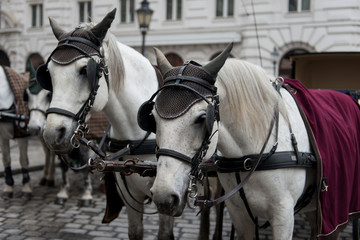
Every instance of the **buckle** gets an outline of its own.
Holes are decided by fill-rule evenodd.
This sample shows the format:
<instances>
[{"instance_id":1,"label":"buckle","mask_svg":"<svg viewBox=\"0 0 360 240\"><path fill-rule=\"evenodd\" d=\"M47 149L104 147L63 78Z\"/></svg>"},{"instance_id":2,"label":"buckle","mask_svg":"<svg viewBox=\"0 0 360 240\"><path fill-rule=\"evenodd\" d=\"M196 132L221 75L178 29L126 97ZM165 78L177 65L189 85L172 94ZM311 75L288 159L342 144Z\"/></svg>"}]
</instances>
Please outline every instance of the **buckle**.
<instances>
[{"instance_id":1,"label":"buckle","mask_svg":"<svg viewBox=\"0 0 360 240\"><path fill-rule=\"evenodd\" d=\"M252 166L251 165L251 158L246 158L248 159L245 159L243 164L244 170L249 171L250 171Z\"/></svg>"}]
</instances>

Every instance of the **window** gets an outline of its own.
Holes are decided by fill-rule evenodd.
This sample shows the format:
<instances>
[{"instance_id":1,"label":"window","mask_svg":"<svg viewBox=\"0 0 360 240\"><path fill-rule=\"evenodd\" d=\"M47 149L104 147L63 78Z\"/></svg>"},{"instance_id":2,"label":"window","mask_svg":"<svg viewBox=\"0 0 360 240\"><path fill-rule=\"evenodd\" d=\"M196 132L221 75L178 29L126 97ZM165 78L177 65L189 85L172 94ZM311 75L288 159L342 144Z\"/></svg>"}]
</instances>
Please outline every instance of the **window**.
<instances>
[{"instance_id":1,"label":"window","mask_svg":"<svg viewBox=\"0 0 360 240\"><path fill-rule=\"evenodd\" d=\"M79 21L80 23L85 22L91 22L91 17L92 13L91 8L91 1L87 1L83 2L79 2Z\"/></svg>"},{"instance_id":2,"label":"window","mask_svg":"<svg viewBox=\"0 0 360 240\"><path fill-rule=\"evenodd\" d=\"M31 8L31 27L39 27L43 26L43 5L41 4L34 4L30 6Z\"/></svg>"},{"instance_id":3,"label":"window","mask_svg":"<svg viewBox=\"0 0 360 240\"><path fill-rule=\"evenodd\" d=\"M230 17L234 15L234 0L216 0L216 16L219 17Z\"/></svg>"},{"instance_id":4,"label":"window","mask_svg":"<svg viewBox=\"0 0 360 240\"><path fill-rule=\"evenodd\" d=\"M182 66L184 62L183 60L178 54L174 53L169 53L165 55L168 60L172 66Z\"/></svg>"},{"instance_id":5,"label":"window","mask_svg":"<svg viewBox=\"0 0 360 240\"><path fill-rule=\"evenodd\" d=\"M169 20L180 20L182 17L182 0L167 0L166 9L166 19Z\"/></svg>"},{"instance_id":6,"label":"window","mask_svg":"<svg viewBox=\"0 0 360 240\"><path fill-rule=\"evenodd\" d=\"M120 0L120 22L123 23L127 23L134 22L134 15L135 11L134 6L134 0Z\"/></svg>"},{"instance_id":7,"label":"window","mask_svg":"<svg viewBox=\"0 0 360 240\"><path fill-rule=\"evenodd\" d=\"M310 0L289 0L289 12L294 12L309 11L310 9Z\"/></svg>"}]
</instances>

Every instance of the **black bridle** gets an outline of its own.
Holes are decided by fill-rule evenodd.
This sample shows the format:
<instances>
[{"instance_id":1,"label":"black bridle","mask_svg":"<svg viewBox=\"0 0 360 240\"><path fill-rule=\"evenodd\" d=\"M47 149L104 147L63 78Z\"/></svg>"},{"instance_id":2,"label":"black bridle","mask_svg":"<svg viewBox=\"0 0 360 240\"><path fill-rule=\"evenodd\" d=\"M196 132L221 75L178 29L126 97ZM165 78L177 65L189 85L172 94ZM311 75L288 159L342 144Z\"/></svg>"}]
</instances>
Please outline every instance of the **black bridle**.
<instances>
[{"instance_id":1,"label":"black bridle","mask_svg":"<svg viewBox=\"0 0 360 240\"><path fill-rule=\"evenodd\" d=\"M165 148L158 148L156 152L156 157L158 158L161 156L167 156L172 157L188 164L191 166L190 177L192 178L196 177L202 180L202 175L201 171L198 167L201 162L205 156L209 148L210 143L213 136L212 131L213 123L220 120L218 107L219 105L219 98L217 94L217 88L213 85L207 81L197 77L182 75L182 73L189 63L196 64L194 61L184 62L184 65L180 68L179 73L175 76L167 77L164 81L164 85L155 92L152 96L144 105L153 106L154 104L153 100L161 91L167 88L174 87L184 88L198 95L203 100L208 104L207 113L212 115L209 120L207 115L207 121L212 121L211 123L206 123L212 126L208 130L204 139L200 147L192 158L174 150ZM194 83L203 87L210 90L213 96L206 96L193 88L189 86L184 84L183 82L189 82ZM141 109L139 109L139 113L141 114Z\"/></svg>"},{"instance_id":2,"label":"black bridle","mask_svg":"<svg viewBox=\"0 0 360 240\"><path fill-rule=\"evenodd\" d=\"M81 37L72 37L73 33L78 29L75 29L69 36L64 39L60 40L58 45L51 54L48 59L45 65L40 67L46 68L45 72L46 70L48 73L47 66L50 61L52 56L56 51L60 50L64 50L66 48L73 48L89 59L86 69L87 69L87 76L91 86L91 91L88 98L76 114L67 110L60 108L53 107L48 109L46 112L46 116L51 113L54 113L66 116L72 118L77 121L78 125L71 139L71 143L73 147L77 148L81 145L77 138L83 137L89 130L87 125L85 122L86 117L92 107L96 97L99 86L99 80L102 76L103 73L108 86L109 88L109 76L108 69L105 63L104 57L102 55L100 51L100 43L93 43L93 42ZM84 44L89 47L95 50L96 53L91 55L87 52L73 43L79 43ZM100 58L98 60L94 59L93 56L97 56ZM50 84L51 89L52 91L52 87Z\"/></svg>"}]
</instances>

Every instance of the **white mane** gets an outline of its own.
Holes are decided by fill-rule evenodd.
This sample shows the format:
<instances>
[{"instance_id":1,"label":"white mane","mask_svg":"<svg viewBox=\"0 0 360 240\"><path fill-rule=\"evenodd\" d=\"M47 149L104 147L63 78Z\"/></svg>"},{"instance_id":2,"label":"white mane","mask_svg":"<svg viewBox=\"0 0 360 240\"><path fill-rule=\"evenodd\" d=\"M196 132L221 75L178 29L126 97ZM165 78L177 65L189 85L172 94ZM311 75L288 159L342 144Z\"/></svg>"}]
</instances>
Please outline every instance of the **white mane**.
<instances>
[{"instance_id":1,"label":"white mane","mask_svg":"<svg viewBox=\"0 0 360 240\"><path fill-rule=\"evenodd\" d=\"M274 116L274 110L277 102L279 102L280 113L284 113L284 105L282 101L280 101L280 95L276 92L272 86L274 78L269 75L260 67L245 61L231 58L226 61L226 62L218 74L217 85L218 83L219 88L223 88L225 92L224 96L220 96L220 111L226 104L230 112L226 114L231 114L230 121L238 127L244 128L245 131L254 138L265 139L270 123Z\"/></svg>"},{"instance_id":2,"label":"white mane","mask_svg":"<svg viewBox=\"0 0 360 240\"><path fill-rule=\"evenodd\" d=\"M110 32L108 31L104 39L102 44L103 44L101 51L104 56L110 75L110 88L114 90L116 93L120 89L123 84L124 81L125 71L123 60L117 44L117 40L115 36ZM90 30L93 26L94 28L94 23L89 23L85 25L85 29ZM119 76L115 79L111 79L111 76ZM108 60L111 59L111 61Z\"/></svg>"}]
</instances>

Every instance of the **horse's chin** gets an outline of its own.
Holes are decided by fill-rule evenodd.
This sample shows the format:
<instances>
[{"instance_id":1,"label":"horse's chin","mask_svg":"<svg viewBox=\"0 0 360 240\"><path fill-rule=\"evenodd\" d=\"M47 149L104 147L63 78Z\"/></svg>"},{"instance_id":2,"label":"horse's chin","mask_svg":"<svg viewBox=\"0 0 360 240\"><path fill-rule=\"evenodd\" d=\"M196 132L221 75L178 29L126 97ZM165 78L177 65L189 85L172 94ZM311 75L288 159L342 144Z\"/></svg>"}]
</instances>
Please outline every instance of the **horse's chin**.
<instances>
[{"instance_id":1,"label":"horse's chin","mask_svg":"<svg viewBox=\"0 0 360 240\"><path fill-rule=\"evenodd\" d=\"M156 205L157 207L158 212L161 214L167 215L173 217L178 217L182 215L184 208L185 207L180 207L169 209L168 207L164 207L160 205Z\"/></svg>"},{"instance_id":2,"label":"horse's chin","mask_svg":"<svg viewBox=\"0 0 360 240\"><path fill-rule=\"evenodd\" d=\"M186 202L185 199L186 201L185 197L179 204L175 204L170 206L168 204L156 203L155 201L155 204L159 213L173 217L177 217L181 216L184 210Z\"/></svg>"},{"instance_id":3,"label":"horse's chin","mask_svg":"<svg viewBox=\"0 0 360 240\"><path fill-rule=\"evenodd\" d=\"M73 150L73 146L70 144L58 144L56 145L52 144L48 144L45 139L46 144L49 149L57 154L68 154Z\"/></svg>"}]
</instances>

